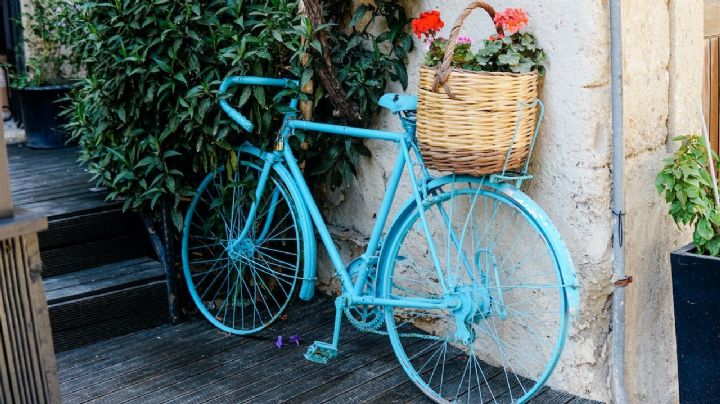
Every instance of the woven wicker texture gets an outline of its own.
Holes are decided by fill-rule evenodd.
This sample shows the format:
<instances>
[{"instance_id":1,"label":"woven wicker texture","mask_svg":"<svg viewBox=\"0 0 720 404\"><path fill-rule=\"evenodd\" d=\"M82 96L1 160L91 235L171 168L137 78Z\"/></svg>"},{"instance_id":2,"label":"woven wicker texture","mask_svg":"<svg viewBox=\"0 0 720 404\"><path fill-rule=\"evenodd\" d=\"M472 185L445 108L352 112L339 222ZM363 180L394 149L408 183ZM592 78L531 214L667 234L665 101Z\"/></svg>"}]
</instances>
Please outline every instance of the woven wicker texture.
<instances>
[{"instance_id":1,"label":"woven wicker texture","mask_svg":"<svg viewBox=\"0 0 720 404\"><path fill-rule=\"evenodd\" d=\"M535 132L538 116L538 105L532 104L538 97L539 76L537 72L521 73L475 72L452 68L451 63L458 36L463 23L472 10L482 7L492 18L496 12L486 3L478 1L469 5L458 18L452 30L443 64L436 69L421 66L418 96L417 135L424 161L432 169L479 176L504 171L521 169L526 162ZM511 145L513 151L508 158Z\"/></svg>"}]
</instances>

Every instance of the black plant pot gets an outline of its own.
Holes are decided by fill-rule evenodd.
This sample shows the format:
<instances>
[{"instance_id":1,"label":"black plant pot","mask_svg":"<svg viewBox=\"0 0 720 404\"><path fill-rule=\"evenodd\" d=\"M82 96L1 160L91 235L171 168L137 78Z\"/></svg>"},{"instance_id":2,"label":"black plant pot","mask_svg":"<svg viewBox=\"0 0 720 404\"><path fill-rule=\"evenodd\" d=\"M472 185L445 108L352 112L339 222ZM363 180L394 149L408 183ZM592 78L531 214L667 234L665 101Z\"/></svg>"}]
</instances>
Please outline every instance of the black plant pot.
<instances>
[{"instance_id":1,"label":"black plant pot","mask_svg":"<svg viewBox=\"0 0 720 404\"><path fill-rule=\"evenodd\" d=\"M680 397L680 404L711 403L720 401L720 258L694 254L695 246L691 244L671 253L672 281L673 285Z\"/></svg>"},{"instance_id":2,"label":"black plant pot","mask_svg":"<svg viewBox=\"0 0 720 404\"><path fill-rule=\"evenodd\" d=\"M62 99L66 97L72 85L27 87L14 90L20 101L26 137L27 146L33 148L48 149L65 147L68 139L66 131L61 127L68 122L60 114L64 107Z\"/></svg>"}]
</instances>

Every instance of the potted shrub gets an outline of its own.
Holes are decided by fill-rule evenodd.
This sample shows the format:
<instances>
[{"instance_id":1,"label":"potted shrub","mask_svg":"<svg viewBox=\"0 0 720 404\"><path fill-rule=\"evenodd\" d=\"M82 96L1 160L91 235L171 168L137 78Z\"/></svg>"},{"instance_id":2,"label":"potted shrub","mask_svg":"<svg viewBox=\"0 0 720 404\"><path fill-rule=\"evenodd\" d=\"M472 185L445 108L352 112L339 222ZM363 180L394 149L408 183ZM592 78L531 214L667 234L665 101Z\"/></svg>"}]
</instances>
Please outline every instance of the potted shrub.
<instances>
[{"instance_id":1,"label":"potted shrub","mask_svg":"<svg viewBox=\"0 0 720 404\"><path fill-rule=\"evenodd\" d=\"M680 392L680 402L715 402L719 391L717 369L720 364L720 257L720 208L715 201L712 176L709 172L707 154L702 137L693 135L674 139L684 142L656 177L656 188L670 205L669 213L678 225L694 225L693 243L674 251L671 255L671 261ZM717 173L718 157L713 152L713 162Z\"/></svg>"},{"instance_id":2,"label":"potted shrub","mask_svg":"<svg viewBox=\"0 0 720 404\"><path fill-rule=\"evenodd\" d=\"M66 120L60 115L65 105L62 101L67 98L68 93L72 86L72 78L78 69L78 63L70 51L72 33L70 21L71 13L71 0L30 0L28 7L29 11L24 14L27 50L29 54L26 63L26 71L14 73L12 84L14 92L18 95L26 134L27 146L35 148L55 148L65 146L68 138L63 127Z\"/></svg>"}]
</instances>

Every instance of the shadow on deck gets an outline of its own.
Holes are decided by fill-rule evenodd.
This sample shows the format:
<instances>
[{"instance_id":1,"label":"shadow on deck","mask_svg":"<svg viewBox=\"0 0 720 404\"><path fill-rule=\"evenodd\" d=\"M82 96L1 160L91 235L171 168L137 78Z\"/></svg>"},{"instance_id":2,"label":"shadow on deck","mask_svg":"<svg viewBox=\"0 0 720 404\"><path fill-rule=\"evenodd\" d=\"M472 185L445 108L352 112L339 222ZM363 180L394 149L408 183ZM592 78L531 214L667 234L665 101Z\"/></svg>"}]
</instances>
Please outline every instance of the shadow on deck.
<instances>
[{"instance_id":1,"label":"shadow on deck","mask_svg":"<svg viewBox=\"0 0 720 404\"><path fill-rule=\"evenodd\" d=\"M177 326L165 326L62 353L58 357L63 401L73 403L95 400L99 402L186 403L212 402L217 403L260 403L285 401L303 403L356 403L429 402L409 380L397 361L386 336L360 332L349 326L344 327L339 356L325 366L306 361L302 355L313 340L328 338L331 333L334 309L331 299L321 296L308 303L297 300L288 311L287 320L279 321L266 330L253 337L232 336L217 330L203 320L193 320ZM533 402L585 404L593 402L546 388ZM287 335L301 335L301 346L286 345L280 350L275 345L276 336ZM496 393L500 395L509 393L500 389Z\"/></svg>"}]
</instances>

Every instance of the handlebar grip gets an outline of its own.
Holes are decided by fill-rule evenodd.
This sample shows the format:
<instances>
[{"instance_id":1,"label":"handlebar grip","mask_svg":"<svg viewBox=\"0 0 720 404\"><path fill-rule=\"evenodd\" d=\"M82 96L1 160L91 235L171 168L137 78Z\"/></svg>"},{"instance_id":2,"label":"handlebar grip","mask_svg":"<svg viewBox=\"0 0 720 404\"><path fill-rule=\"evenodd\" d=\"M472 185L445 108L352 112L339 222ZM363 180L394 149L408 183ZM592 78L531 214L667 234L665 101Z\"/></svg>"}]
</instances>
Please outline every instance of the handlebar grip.
<instances>
[{"instance_id":1,"label":"handlebar grip","mask_svg":"<svg viewBox=\"0 0 720 404\"><path fill-rule=\"evenodd\" d=\"M286 88L290 87L293 84L297 85L295 81L287 79L279 79L251 76L230 76L223 80L219 90L221 96L227 93L227 91L231 86L244 85L251 85L270 86ZM237 110L230 106L230 105L226 99L220 99L220 107L227 113L229 117L238 123L242 128L248 132L252 132L254 128L253 123L244 116Z\"/></svg>"}]
</instances>

